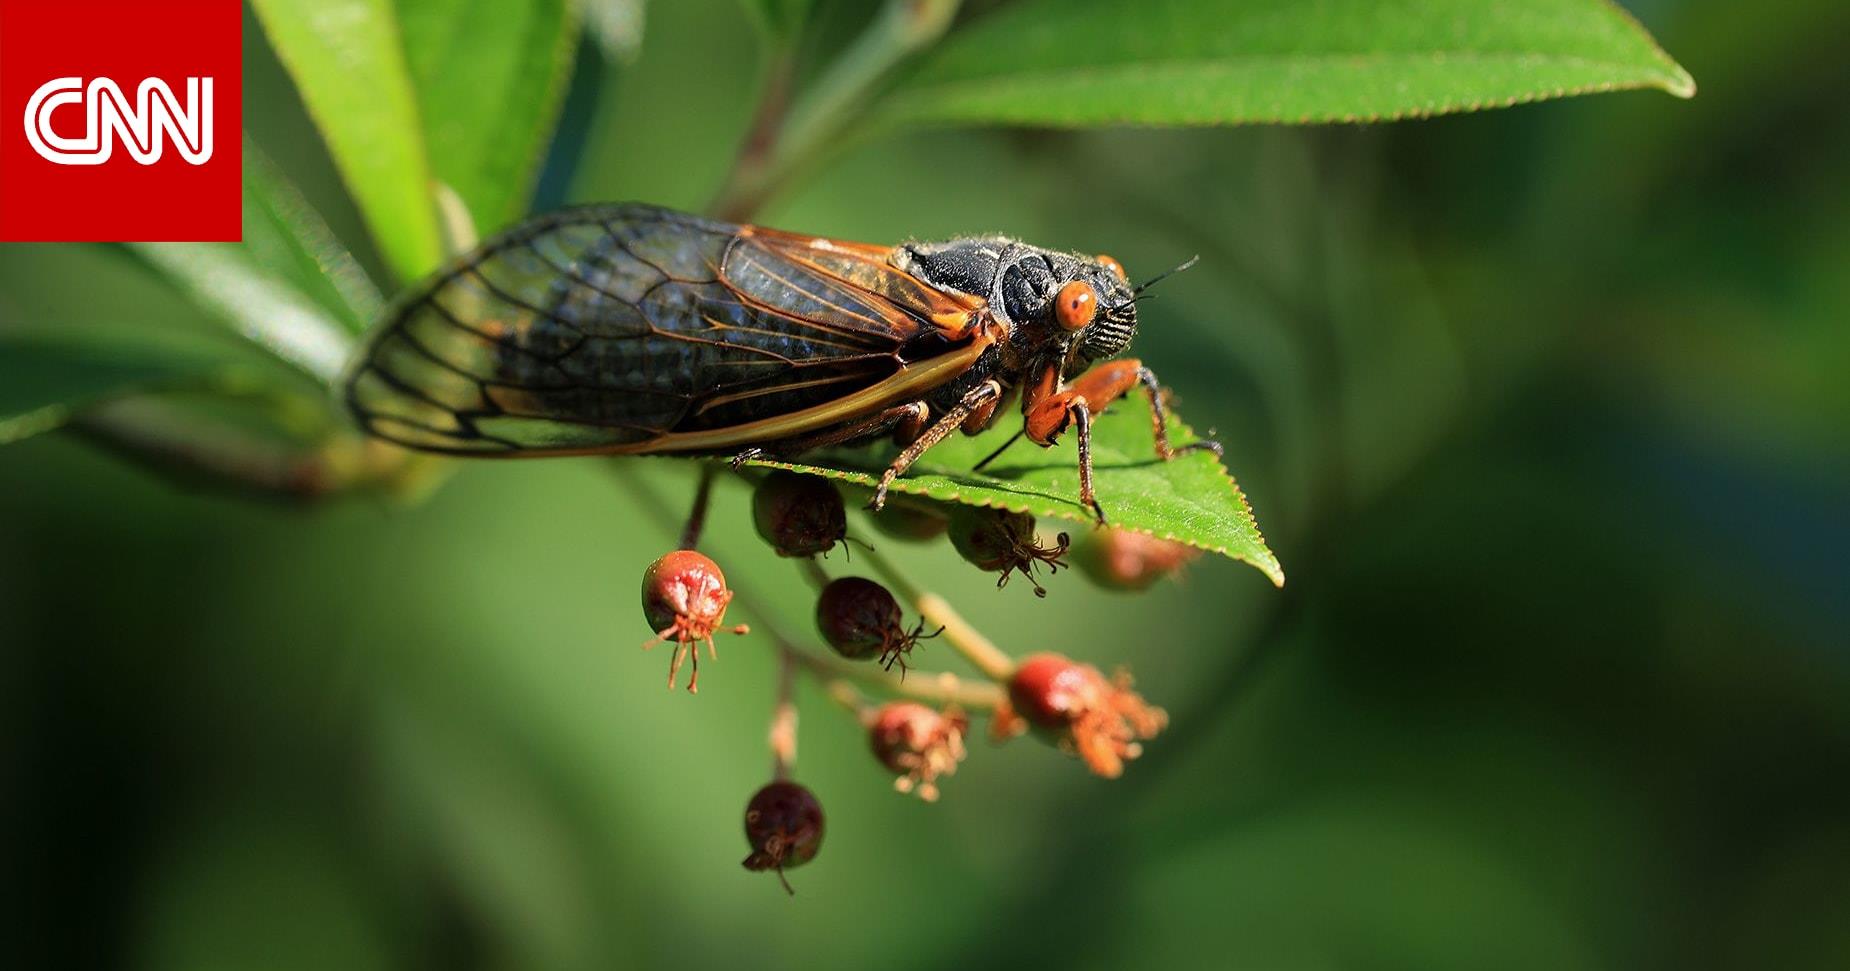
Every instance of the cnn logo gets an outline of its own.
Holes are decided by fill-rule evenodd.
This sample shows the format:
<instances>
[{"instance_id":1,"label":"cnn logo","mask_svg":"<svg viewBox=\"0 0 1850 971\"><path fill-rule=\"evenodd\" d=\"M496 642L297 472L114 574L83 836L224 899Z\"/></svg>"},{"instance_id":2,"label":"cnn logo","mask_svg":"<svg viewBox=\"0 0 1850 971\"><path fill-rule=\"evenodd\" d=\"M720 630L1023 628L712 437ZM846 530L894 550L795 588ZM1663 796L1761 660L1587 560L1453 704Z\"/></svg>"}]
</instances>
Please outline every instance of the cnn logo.
<instances>
[{"instance_id":1,"label":"cnn logo","mask_svg":"<svg viewBox=\"0 0 1850 971\"><path fill-rule=\"evenodd\" d=\"M184 104L164 80L145 78L138 87L132 104L114 80L98 76L85 84L81 77L59 77L39 86L28 100L24 115L25 134L31 147L40 157L59 165L100 165L111 159L118 138L136 163L150 166L162 158L165 137L187 163L200 166L211 159L213 143L213 81L212 77L186 77ZM55 112L66 107L81 108L83 121L80 135L59 136L53 124Z\"/></svg>"},{"instance_id":2,"label":"cnn logo","mask_svg":"<svg viewBox=\"0 0 1850 971\"><path fill-rule=\"evenodd\" d=\"M236 241L242 236L244 215L242 113L242 10L240 0L0 0L0 241Z\"/></svg>"}]
</instances>

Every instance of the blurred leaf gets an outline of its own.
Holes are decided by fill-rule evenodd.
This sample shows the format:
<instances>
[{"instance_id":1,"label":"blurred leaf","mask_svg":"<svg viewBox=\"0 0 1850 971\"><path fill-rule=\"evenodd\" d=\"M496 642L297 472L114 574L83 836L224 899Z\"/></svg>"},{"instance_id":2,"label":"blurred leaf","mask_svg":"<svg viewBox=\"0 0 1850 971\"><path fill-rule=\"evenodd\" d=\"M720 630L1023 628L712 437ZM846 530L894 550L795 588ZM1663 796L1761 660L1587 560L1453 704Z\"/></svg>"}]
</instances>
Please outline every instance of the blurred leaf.
<instances>
[{"instance_id":1,"label":"blurred leaf","mask_svg":"<svg viewBox=\"0 0 1850 971\"><path fill-rule=\"evenodd\" d=\"M253 261L287 279L291 284L342 321L354 334L363 331L381 311L381 294L349 252L286 177L247 139L244 149L244 243Z\"/></svg>"},{"instance_id":2,"label":"blurred leaf","mask_svg":"<svg viewBox=\"0 0 1850 971\"><path fill-rule=\"evenodd\" d=\"M491 231L524 214L535 175L563 98L577 40L579 19L567 0L531 0L485 4L467 0L397 0L407 65L417 96L431 172L463 199L479 231Z\"/></svg>"},{"instance_id":3,"label":"blurred leaf","mask_svg":"<svg viewBox=\"0 0 1850 971\"><path fill-rule=\"evenodd\" d=\"M1207 453L1189 453L1166 463L1155 456L1147 414L1136 407L1117 407L1095 420L1093 440L1096 492L1113 526L1178 541L1251 564L1280 586L1284 581L1282 568L1260 534L1244 495L1220 461ZM892 490L948 502L997 507L1091 524L1094 515L1079 500L1077 458L1071 434L1055 449L1039 449L1024 441L1016 443L981 472L968 471L1016 432L1004 423L977 437L956 436L938 445L893 484ZM890 456L866 449L827 454L828 466L766 461L751 464L790 469L874 487ZM1179 446L1200 438L1172 415L1170 437Z\"/></svg>"},{"instance_id":4,"label":"blurred leaf","mask_svg":"<svg viewBox=\"0 0 1850 971\"><path fill-rule=\"evenodd\" d=\"M227 367L228 361L203 350L153 344L107 344L62 333L0 331L0 444L8 444L57 428L88 405L127 394L195 385L208 381Z\"/></svg>"},{"instance_id":5,"label":"blurred leaf","mask_svg":"<svg viewBox=\"0 0 1850 971\"><path fill-rule=\"evenodd\" d=\"M1194 840L1151 865L1121 905L1126 918L1148 935L1147 966L1170 968L1200 966L1185 928L1215 927L1225 932L1224 966L1262 968L1556 969L1601 967L1585 930L1566 921L1535 876L1510 862L1502 848L1447 829L1443 812L1420 806L1385 805L1379 796L1365 803L1331 807L1288 803L1263 820L1246 820L1212 841Z\"/></svg>"},{"instance_id":6,"label":"blurred leaf","mask_svg":"<svg viewBox=\"0 0 1850 971\"><path fill-rule=\"evenodd\" d=\"M645 0L584 0L583 9L586 30L596 40L606 57L621 63L631 62L641 50L646 18Z\"/></svg>"},{"instance_id":7,"label":"blurred leaf","mask_svg":"<svg viewBox=\"0 0 1850 971\"><path fill-rule=\"evenodd\" d=\"M387 262L401 279L414 279L439 264L444 252L431 192L431 177L414 90L391 0L253 0L253 6L276 52L289 73ZM477 90L470 73L450 81L458 89Z\"/></svg>"},{"instance_id":8,"label":"blurred leaf","mask_svg":"<svg viewBox=\"0 0 1850 971\"><path fill-rule=\"evenodd\" d=\"M332 385L342 371L353 345L352 335L337 321L294 287L254 262L240 244L202 243L133 243L126 247L207 311L232 325L242 336L325 384Z\"/></svg>"},{"instance_id":9,"label":"blurred leaf","mask_svg":"<svg viewBox=\"0 0 1850 971\"><path fill-rule=\"evenodd\" d=\"M749 15L770 38L784 40L797 34L807 19L813 0L741 0Z\"/></svg>"},{"instance_id":10,"label":"blurred leaf","mask_svg":"<svg viewBox=\"0 0 1850 971\"><path fill-rule=\"evenodd\" d=\"M1371 121L1481 109L1569 95L1634 88L1658 88L1683 98L1694 94L1694 82L1628 15L1606 0L1526 0L1492 5L1469 0L1327 0L1153 0L1132 5L1106 0L1025 0L982 19L954 36L895 92L887 107L893 121L1050 125L1299 123Z\"/></svg>"}]
</instances>

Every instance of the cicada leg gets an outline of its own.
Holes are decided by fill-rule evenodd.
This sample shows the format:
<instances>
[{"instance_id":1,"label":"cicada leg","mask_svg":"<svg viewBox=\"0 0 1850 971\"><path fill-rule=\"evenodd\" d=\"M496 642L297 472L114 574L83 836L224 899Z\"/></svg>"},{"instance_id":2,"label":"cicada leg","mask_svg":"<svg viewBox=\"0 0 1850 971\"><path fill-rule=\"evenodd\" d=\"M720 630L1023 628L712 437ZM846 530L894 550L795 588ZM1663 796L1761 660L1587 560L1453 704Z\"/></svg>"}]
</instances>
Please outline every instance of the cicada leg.
<instances>
[{"instance_id":1,"label":"cicada leg","mask_svg":"<svg viewBox=\"0 0 1850 971\"><path fill-rule=\"evenodd\" d=\"M999 382L993 379L985 381L969 392L954 406L923 432L895 458L882 475L868 508L876 512L883 508L890 485L927 451L960 427L971 415L1002 396L1003 390Z\"/></svg>"},{"instance_id":2,"label":"cicada leg","mask_svg":"<svg viewBox=\"0 0 1850 971\"><path fill-rule=\"evenodd\" d=\"M1061 391L1040 394L1028 407L1024 427L1026 436L1040 445L1049 446L1068 425L1074 426L1078 445L1081 502L1090 507L1101 524L1107 520L1094 492L1091 446L1091 418L1141 384L1145 390L1151 407L1155 451L1165 462L1190 451L1223 452L1219 443L1208 439L1194 442L1177 449L1170 444L1167 431L1167 417L1162 388L1152 371L1135 358L1111 362L1088 371Z\"/></svg>"},{"instance_id":3,"label":"cicada leg","mask_svg":"<svg viewBox=\"0 0 1850 971\"><path fill-rule=\"evenodd\" d=\"M1166 461L1172 459L1177 455L1195 451L1210 451L1218 457L1223 455L1223 447L1219 442L1211 439L1202 439L1177 449L1170 446L1167 429L1167 413L1163 390L1153 371L1134 360L1125 363L1135 364L1138 379L1144 388L1151 408L1155 443L1158 455Z\"/></svg>"}]
</instances>

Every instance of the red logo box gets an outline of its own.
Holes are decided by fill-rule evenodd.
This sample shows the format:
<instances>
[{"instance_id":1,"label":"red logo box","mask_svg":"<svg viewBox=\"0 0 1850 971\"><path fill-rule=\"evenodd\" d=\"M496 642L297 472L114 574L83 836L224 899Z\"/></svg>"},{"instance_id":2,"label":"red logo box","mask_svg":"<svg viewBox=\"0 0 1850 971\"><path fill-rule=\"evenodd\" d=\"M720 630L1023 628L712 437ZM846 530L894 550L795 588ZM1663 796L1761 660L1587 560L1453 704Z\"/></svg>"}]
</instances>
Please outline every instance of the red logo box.
<instances>
[{"instance_id":1,"label":"red logo box","mask_svg":"<svg viewBox=\"0 0 1850 971\"><path fill-rule=\"evenodd\" d=\"M239 0L0 0L0 241L236 241L241 239L241 14Z\"/></svg>"}]
</instances>

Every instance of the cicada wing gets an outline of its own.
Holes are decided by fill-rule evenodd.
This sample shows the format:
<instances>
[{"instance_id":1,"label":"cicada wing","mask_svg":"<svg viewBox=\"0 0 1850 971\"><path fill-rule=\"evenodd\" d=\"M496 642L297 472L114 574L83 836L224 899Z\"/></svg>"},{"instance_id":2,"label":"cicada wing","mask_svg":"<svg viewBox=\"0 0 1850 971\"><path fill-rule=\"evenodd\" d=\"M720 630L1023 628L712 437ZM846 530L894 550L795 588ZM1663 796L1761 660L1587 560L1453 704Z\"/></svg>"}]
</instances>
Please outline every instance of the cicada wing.
<instances>
[{"instance_id":1,"label":"cicada wing","mask_svg":"<svg viewBox=\"0 0 1850 971\"><path fill-rule=\"evenodd\" d=\"M368 431L410 447L478 455L648 451L726 444L728 427L797 435L832 419L826 403L866 393L907 366L906 350L935 332L929 316L936 306L911 306L763 243L752 230L646 206L588 207L538 218L503 234L439 274L389 315L349 373L349 406Z\"/></svg>"}]
</instances>

